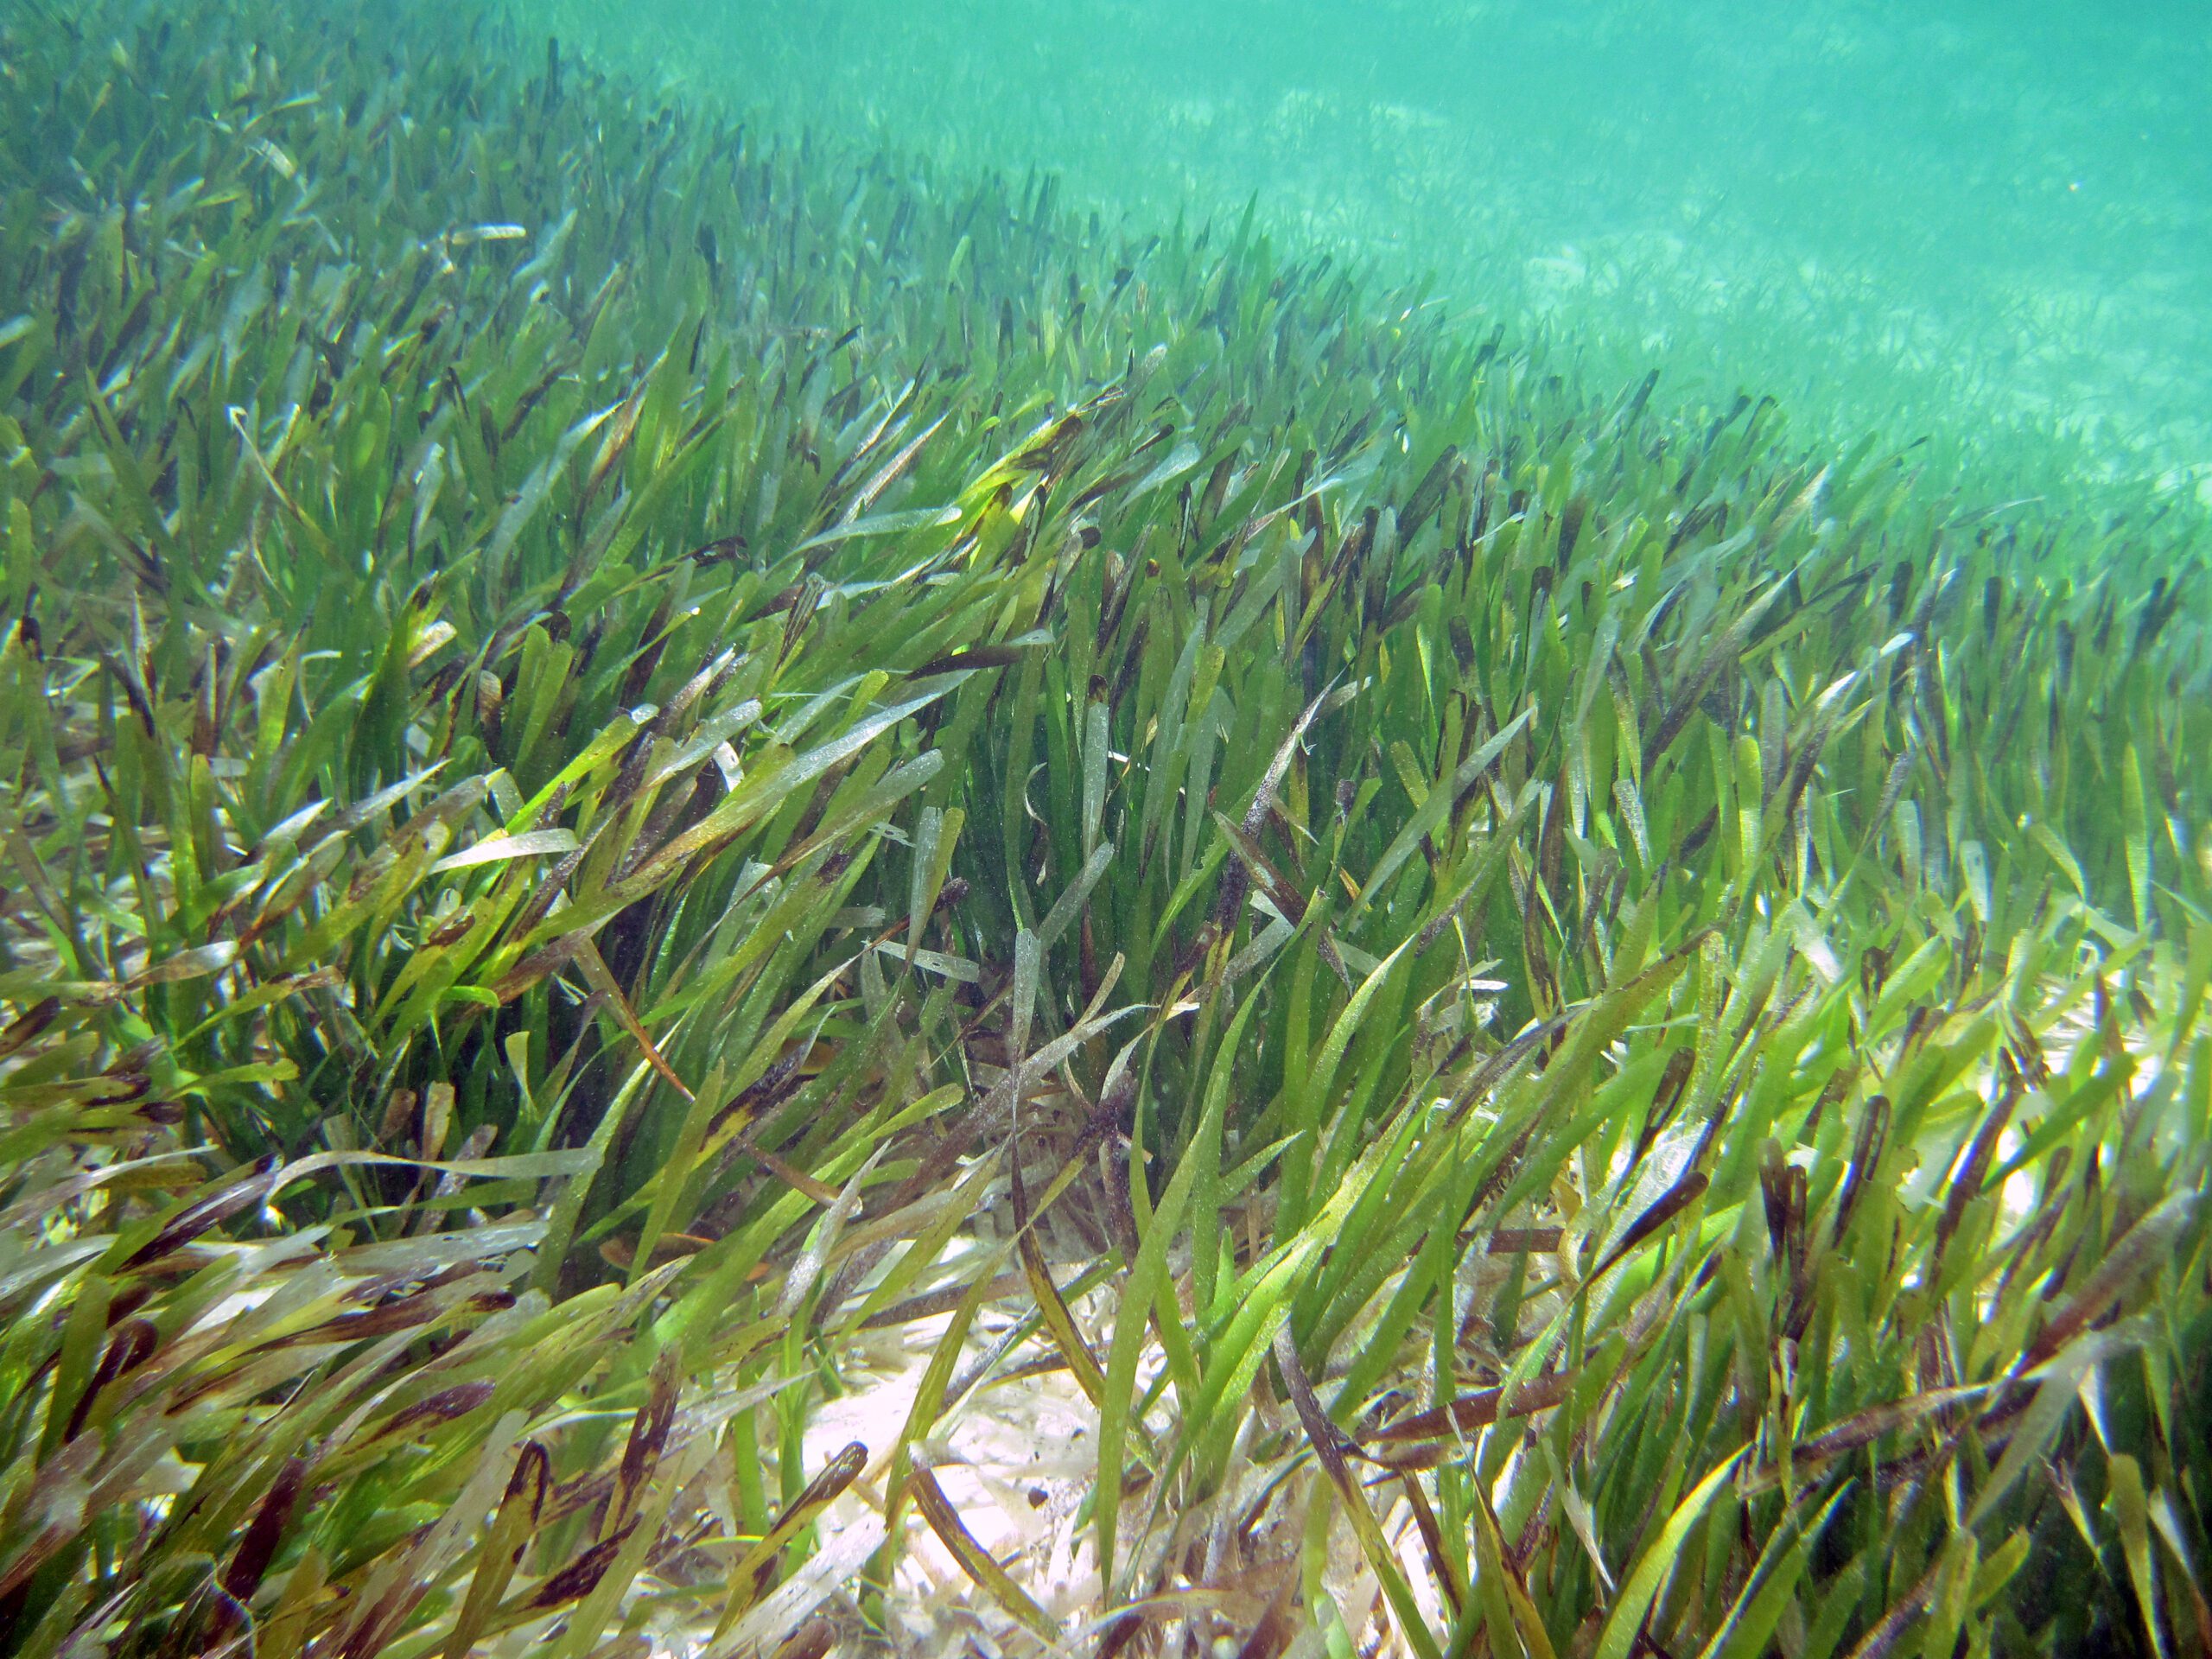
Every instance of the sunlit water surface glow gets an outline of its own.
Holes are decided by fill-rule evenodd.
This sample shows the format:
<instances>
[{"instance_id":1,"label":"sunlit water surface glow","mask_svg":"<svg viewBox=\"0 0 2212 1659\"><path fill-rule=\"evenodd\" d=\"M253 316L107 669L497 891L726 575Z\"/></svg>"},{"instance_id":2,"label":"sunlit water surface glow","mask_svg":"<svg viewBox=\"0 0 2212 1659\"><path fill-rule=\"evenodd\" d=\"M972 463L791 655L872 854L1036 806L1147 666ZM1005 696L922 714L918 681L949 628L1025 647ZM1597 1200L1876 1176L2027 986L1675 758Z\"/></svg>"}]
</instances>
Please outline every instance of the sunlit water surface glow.
<instances>
[{"instance_id":1,"label":"sunlit water surface glow","mask_svg":"<svg viewBox=\"0 0 2212 1659\"><path fill-rule=\"evenodd\" d=\"M1605 378L1633 378L1656 365L1680 400L1724 401L1743 386L1781 397L1802 431L1952 442L1993 475L2150 478L2171 493L2212 493L2212 22L2201 6L1834 0L1783 7L1751 0L1504 0L1439 4L1382 0L832 0L796 8L734 0L649 0L615 9L569 0L520 0L523 16L651 75L785 127L893 143L953 170L1058 171L1071 196L1150 229L1183 208L1205 213L1257 200L1263 224L1400 275L1421 275L1470 323L1548 331Z\"/></svg>"}]
</instances>

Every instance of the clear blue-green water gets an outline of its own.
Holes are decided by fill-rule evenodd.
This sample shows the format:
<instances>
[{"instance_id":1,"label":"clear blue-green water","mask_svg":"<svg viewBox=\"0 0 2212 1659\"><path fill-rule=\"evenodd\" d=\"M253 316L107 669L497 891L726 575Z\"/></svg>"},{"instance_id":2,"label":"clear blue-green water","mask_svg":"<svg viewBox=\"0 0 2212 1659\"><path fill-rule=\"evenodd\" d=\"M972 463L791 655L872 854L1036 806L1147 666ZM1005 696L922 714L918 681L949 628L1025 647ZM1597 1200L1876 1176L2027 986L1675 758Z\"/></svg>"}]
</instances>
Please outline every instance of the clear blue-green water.
<instances>
[{"instance_id":1,"label":"clear blue-green water","mask_svg":"<svg viewBox=\"0 0 2212 1659\"><path fill-rule=\"evenodd\" d=\"M1435 5L1384 0L825 0L799 6L736 0L524 0L524 16L670 86L832 139L885 141L952 169L1058 172L1071 199L1135 224L1243 207L1274 231L1430 283L1435 300L1480 324L1546 334L1609 378L1659 366L1680 398L1774 392L1805 430L1945 435L1967 451L2058 459L2078 473L2148 477L2175 494L2212 493L2212 6L1942 0L1502 0Z\"/></svg>"}]
</instances>

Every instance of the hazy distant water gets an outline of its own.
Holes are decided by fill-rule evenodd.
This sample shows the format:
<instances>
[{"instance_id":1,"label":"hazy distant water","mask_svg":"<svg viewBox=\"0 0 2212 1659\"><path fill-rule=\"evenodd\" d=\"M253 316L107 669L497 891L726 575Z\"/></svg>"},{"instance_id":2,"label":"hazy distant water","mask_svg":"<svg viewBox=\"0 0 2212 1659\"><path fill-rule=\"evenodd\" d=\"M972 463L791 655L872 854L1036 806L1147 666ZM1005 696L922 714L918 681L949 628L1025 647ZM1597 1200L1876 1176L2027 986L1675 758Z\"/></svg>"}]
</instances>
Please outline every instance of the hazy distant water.
<instances>
[{"instance_id":1,"label":"hazy distant water","mask_svg":"<svg viewBox=\"0 0 2212 1659\"><path fill-rule=\"evenodd\" d=\"M1939 429L2002 450L2008 423L2082 435L2094 460L2190 489L2212 476L2212 4L2022 3L2020 0L1518 0L1424 5L1401 0L521 0L527 16L659 75L791 124L882 137L961 167L1060 170L1072 194L1138 219L1260 199L1265 221L1434 278L1437 291L1471 317L1550 327L1611 373L1661 363L1677 390L1726 397L1741 385L1783 395L1802 426L1877 424L1898 437Z\"/></svg>"}]
</instances>

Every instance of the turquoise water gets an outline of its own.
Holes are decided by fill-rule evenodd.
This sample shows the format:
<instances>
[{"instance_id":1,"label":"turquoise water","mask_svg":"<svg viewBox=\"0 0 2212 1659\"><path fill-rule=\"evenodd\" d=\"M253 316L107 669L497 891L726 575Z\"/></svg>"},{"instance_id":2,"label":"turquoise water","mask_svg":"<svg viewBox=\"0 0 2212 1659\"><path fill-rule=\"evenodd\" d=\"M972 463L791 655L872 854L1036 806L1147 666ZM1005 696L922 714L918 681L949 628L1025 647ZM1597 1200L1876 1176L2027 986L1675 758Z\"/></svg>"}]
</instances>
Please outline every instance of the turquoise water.
<instances>
[{"instance_id":1,"label":"turquoise water","mask_svg":"<svg viewBox=\"0 0 2212 1659\"><path fill-rule=\"evenodd\" d=\"M1438 301L1481 324L1549 332L1609 378L1660 365L1679 399L1709 402L1745 386L1782 397L1801 429L1938 436L1999 466L2151 478L2168 492L2212 493L2212 13L2206 7L1834 0L1783 6L1751 0L1340 3L1327 0L835 0L804 6L664 0L613 9L581 0L526 0L524 16L671 86L833 137L885 139L953 168L1058 172L1071 199L1138 223L1257 204L1263 224L1400 274L1429 276Z\"/></svg>"}]
</instances>

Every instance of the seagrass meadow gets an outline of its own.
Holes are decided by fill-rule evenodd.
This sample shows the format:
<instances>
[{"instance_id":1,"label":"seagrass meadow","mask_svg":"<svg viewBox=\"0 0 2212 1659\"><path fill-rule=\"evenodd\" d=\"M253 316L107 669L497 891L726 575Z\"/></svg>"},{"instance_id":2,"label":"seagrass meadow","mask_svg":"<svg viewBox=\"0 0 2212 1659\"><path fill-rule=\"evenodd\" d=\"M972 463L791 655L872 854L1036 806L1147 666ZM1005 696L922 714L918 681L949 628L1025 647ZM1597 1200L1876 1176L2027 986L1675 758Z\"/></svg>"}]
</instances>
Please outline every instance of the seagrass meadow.
<instances>
[{"instance_id":1,"label":"seagrass meadow","mask_svg":"<svg viewBox=\"0 0 2212 1659\"><path fill-rule=\"evenodd\" d=\"M1801 442L1757 391L1690 412L1269 234L1255 214L1135 227L1021 180L736 124L466 5L23 0L0 20L0 1651L45 1656L1040 1653L1619 1659L2212 1653L2212 1247L2203 1202L2212 1135L2212 620L2203 515L2172 496L1962 480L1925 446ZM1076 1406L1083 1467L1052 1548L1001 1548L958 1433L1050 1386ZM898 1411L842 1450L818 1434L887 1341L913 1357ZM921 1584L959 1600L957 1635L912 1620Z\"/></svg>"}]
</instances>

